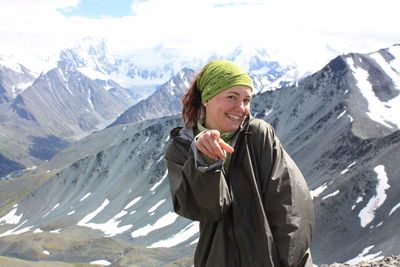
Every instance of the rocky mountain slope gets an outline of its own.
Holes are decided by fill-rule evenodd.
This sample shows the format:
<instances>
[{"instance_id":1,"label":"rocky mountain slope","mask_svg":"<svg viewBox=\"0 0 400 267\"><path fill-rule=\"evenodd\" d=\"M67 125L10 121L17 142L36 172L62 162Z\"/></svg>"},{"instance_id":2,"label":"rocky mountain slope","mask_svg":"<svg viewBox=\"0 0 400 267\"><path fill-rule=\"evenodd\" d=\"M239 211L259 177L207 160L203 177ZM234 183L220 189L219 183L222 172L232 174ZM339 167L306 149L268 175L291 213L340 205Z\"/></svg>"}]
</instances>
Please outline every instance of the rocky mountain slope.
<instances>
[{"instance_id":1,"label":"rocky mountain slope","mask_svg":"<svg viewBox=\"0 0 400 267\"><path fill-rule=\"evenodd\" d=\"M9 102L13 99L28 86L32 83L35 77L27 68L22 65L18 64L11 64L11 66L5 62L1 56L0 59L0 104L7 102Z\"/></svg>"},{"instance_id":2,"label":"rocky mountain slope","mask_svg":"<svg viewBox=\"0 0 400 267\"><path fill-rule=\"evenodd\" d=\"M89 70L89 65L85 65L68 50L63 50L57 63L45 69L38 75L18 63L4 57L0 57L0 130L1 134L0 153L0 177L13 171L38 165L51 157L70 143L87 135L96 130L102 129L115 120L117 116L141 99L143 95L137 93L135 89L124 88L114 81L103 75L97 70Z\"/></svg>"},{"instance_id":3,"label":"rocky mountain slope","mask_svg":"<svg viewBox=\"0 0 400 267\"><path fill-rule=\"evenodd\" d=\"M399 147L400 135L398 117L393 114L400 103L399 67L395 58L399 58L400 46L394 46L389 49L385 49L367 55L351 54L335 58L322 70L299 82L297 87L282 88L279 92L271 92L260 95L255 99L253 111L257 116L271 122L277 130L287 149L299 164L314 195L317 223L313 244L314 258L317 263L345 262L353 257L362 253L380 255L399 254L398 247L394 245L398 237L394 232L399 220L398 179L400 171L396 166L400 159Z\"/></svg>"},{"instance_id":4,"label":"rocky mountain slope","mask_svg":"<svg viewBox=\"0 0 400 267\"><path fill-rule=\"evenodd\" d=\"M107 127L117 126L115 125L130 123L134 123L149 119L178 114L182 108L182 105L180 100L193 80L195 74L193 70L185 68L172 77L169 81L163 84L157 91L147 98L132 106L122 114L111 124Z\"/></svg>"},{"instance_id":5,"label":"rocky mountain slope","mask_svg":"<svg viewBox=\"0 0 400 267\"><path fill-rule=\"evenodd\" d=\"M71 142L92 132L103 128L110 123L121 113L134 102L125 98L121 99L114 91L108 91L98 82L92 80L75 69L70 67L66 62L59 62L58 67L42 74L32 82L32 84L22 91L14 98L6 96L7 100L0 104L1 118L1 123L0 127L2 134L1 153L5 160L12 162L17 166L28 166L37 165L43 161L48 159ZM7 173L7 169L3 167L0 171L1 176Z\"/></svg>"},{"instance_id":6,"label":"rocky mountain slope","mask_svg":"<svg viewBox=\"0 0 400 267\"><path fill-rule=\"evenodd\" d=\"M113 266L127 266L135 262L163 264L180 262L181 266L191 266L191 258L198 236L198 224L178 216L172 212L164 156L169 140L169 130L182 123L178 115L113 126L92 134L57 154L49 161L20 177L0 182L0 255L35 260L87 262L105 260ZM293 85L257 94L253 99L252 114L273 124L284 146L297 163L305 176L314 198L317 220L312 247L315 264L354 263L367 258L371 260L390 255L399 255L397 226L400 219L399 187L400 137L398 117L392 114L399 105L399 71L400 45L368 54L350 54L335 58L321 70ZM148 257L132 249L132 246L148 247ZM151 249L162 247L162 253ZM114 242L113 249L109 249L109 242Z\"/></svg>"}]
</instances>

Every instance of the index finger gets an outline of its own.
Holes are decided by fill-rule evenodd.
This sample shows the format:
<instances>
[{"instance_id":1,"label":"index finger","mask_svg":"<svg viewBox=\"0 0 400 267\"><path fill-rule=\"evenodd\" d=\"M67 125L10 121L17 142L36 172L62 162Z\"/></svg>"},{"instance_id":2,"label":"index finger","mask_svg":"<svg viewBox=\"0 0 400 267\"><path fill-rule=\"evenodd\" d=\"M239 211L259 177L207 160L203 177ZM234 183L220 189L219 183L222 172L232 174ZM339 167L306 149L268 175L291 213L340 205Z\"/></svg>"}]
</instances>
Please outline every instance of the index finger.
<instances>
[{"instance_id":1,"label":"index finger","mask_svg":"<svg viewBox=\"0 0 400 267\"><path fill-rule=\"evenodd\" d=\"M225 142L224 140L220 139L219 138L218 142L221 148L227 152L232 153L234 152L234 148Z\"/></svg>"}]
</instances>

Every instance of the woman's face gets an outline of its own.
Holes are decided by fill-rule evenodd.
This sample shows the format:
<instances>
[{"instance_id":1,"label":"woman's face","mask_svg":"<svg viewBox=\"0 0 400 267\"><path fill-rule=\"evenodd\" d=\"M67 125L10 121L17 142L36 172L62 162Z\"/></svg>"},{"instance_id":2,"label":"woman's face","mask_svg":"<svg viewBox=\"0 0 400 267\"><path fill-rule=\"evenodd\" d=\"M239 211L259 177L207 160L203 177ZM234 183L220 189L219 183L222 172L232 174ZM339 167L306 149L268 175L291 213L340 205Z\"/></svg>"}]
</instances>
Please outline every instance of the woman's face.
<instances>
[{"instance_id":1,"label":"woman's face","mask_svg":"<svg viewBox=\"0 0 400 267\"><path fill-rule=\"evenodd\" d=\"M239 128L246 116L250 111L250 103L252 98L251 93L252 92L250 88L246 86L235 86L221 92L204 103L205 107L205 127L209 129L215 129L221 132L221 133L235 131Z\"/></svg>"}]
</instances>

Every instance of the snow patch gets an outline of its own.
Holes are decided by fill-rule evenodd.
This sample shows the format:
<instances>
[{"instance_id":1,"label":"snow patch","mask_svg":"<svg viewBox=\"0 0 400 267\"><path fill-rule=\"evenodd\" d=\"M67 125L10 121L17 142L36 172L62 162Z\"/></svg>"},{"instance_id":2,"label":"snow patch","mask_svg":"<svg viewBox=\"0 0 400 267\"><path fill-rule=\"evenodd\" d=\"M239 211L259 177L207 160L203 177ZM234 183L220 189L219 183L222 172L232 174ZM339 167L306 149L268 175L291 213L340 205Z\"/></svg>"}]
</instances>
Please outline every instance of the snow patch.
<instances>
[{"instance_id":1,"label":"snow patch","mask_svg":"<svg viewBox=\"0 0 400 267\"><path fill-rule=\"evenodd\" d=\"M51 210L52 211L57 208L60 204L61 203L57 203Z\"/></svg>"},{"instance_id":2,"label":"snow patch","mask_svg":"<svg viewBox=\"0 0 400 267\"><path fill-rule=\"evenodd\" d=\"M106 199L99 208L98 208L93 212L88 214L80 221L79 221L77 225L85 226L85 224L86 224L99 214L110 202L108 199Z\"/></svg>"},{"instance_id":3,"label":"snow patch","mask_svg":"<svg viewBox=\"0 0 400 267\"><path fill-rule=\"evenodd\" d=\"M393 46L388 49L391 54L395 56L395 60L394 58L390 63L391 67L399 73L400 71L400 46Z\"/></svg>"},{"instance_id":4,"label":"snow patch","mask_svg":"<svg viewBox=\"0 0 400 267\"><path fill-rule=\"evenodd\" d=\"M110 202L107 198L99 208L98 208L93 212L84 217L81 221L79 221L77 225L84 226L94 229L103 231L104 232L106 237L111 237L124 232L128 230L133 226L131 225L125 225L121 227L119 227L120 221L117 220L119 219L127 214L126 210L121 211L112 218L106 222L98 224L94 223L89 223L92 219L100 213Z\"/></svg>"},{"instance_id":5,"label":"snow patch","mask_svg":"<svg viewBox=\"0 0 400 267\"><path fill-rule=\"evenodd\" d=\"M152 225L148 224L145 226L132 232L130 237L134 238L147 235L151 232L158 229L165 227L175 222L178 217L178 215L174 212L170 212L165 215L159 219Z\"/></svg>"},{"instance_id":6,"label":"snow patch","mask_svg":"<svg viewBox=\"0 0 400 267\"><path fill-rule=\"evenodd\" d=\"M46 217L54 210L61 204L59 203L57 203L57 205L56 203L54 207L53 205L53 208L45 214L42 218L42 219Z\"/></svg>"},{"instance_id":7,"label":"snow patch","mask_svg":"<svg viewBox=\"0 0 400 267\"><path fill-rule=\"evenodd\" d=\"M356 205L357 204L363 201L363 197L361 196L359 196L356 201L356 202L357 203L353 205L351 209L354 210L356 206Z\"/></svg>"},{"instance_id":8,"label":"snow patch","mask_svg":"<svg viewBox=\"0 0 400 267\"><path fill-rule=\"evenodd\" d=\"M41 219L43 219L49 215L50 213L50 212L49 210L46 214L41 217Z\"/></svg>"},{"instance_id":9,"label":"snow patch","mask_svg":"<svg viewBox=\"0 0 400 267\"><path fill-rule=\"evenodd\" d=\"M164 159L164 155L163 155L155 162L158 163L163 159Z\"/></svg>"},{"instance_id":10,"label":"snow patch","mask_svg":"<svg viewBox=\"0 0 400 267\"><path fill-rule=\"evenodd\" d=\"M149 246L148 245L149 248L162 247L172 247L177 245L187 240L198 233L199 231L199 222L195 221L196 222L193 222L187 226L182 230L176 234L165 240L163 240L156 242Z\"/></svg>"},{"instance_id":11,"label":"snow patch","mask_svg":"<svg viewBox=\"0 0 400 267\"><path fill-rule=\"evenodd\" d=\"M368 254L369 252L374 246L373 245L364 249L359 255L352 259L348 260L345 264L354 265L360 262L365 261L370 261L379 260L383 258L383 256L378 256L383 252L379 252L374 254Z\"/></svg>"},{"instance_id":12,"label":"snow patch","mask_svg":"<svg viewBox=\"0 0 400 267\"><path fill-rule=\"evenodd\" d=\"M110 265L111 265L111 262L110 262L106 260L98 260L90 262L90 264L105 265L105 266Z\"/></svg>"},{"instance_id":13,"label":"snow patch","mask_svg":"<svg viewBox=\"0 0 400 267\"><path fill-rule=\"evenodd\" d=\"M273 109L268 109L264 111L266 112L265 113L264 117L266 117L270 114L272 113Z\"/></svg>"},{"instance_id":14,"label":"snow patch","mask_svg":"<svg viewBox=\"0 0 400 267\"><path fill-rule=\"evenodd\" d=\"M360 217L361 222L361 226L364 227L370 223L374 219L376 210L383 204L387 197L386 193L385 192L390 186L388 183L388 178L383 165L379 165L374 168L374 170L377 174L378 183L376 189L376 195L371 198L366 207L363 208L360 212L358 216Z\"/></svg>"},{"instance_id":15,"label":"snow patch","mask_svg":"<svg viewBox=\"0 0 400 267\"><path fill-rule=\"evenodd\" d=\"M326 184L323 185L315 189L310 191L311 195L313 199L317 197L324 191L328 188L328 185Z\"/></svg>"},{"instance_id":16,"label":"snow patch","mask_svg":"<svg viewBox=\"0 0 400 267\"><path fill-rule=\"evenodd\" d=\"M156 183L154 185L150 190L151 191L155 191L156 188L166 179L168 172L168 170L166 170L166 171L162 178Z\"/></svg>"},{"instance_id":17,"label":"snow patch","mask_svg":"<svg viewBox=\"0 0 400 267\"><path fill-rule=\"evenodd\" d=\"M22 233L30 231L33 226L31 226L20 229L19 228L24 225L27 221L26 219L23 223L13 229L7 231L1 234L0 233L0 237L8 236L9 235L13 235L22 234Z\"/></svg>"},{"instance_id":18,"label":"snow patch","mask_svg":"<svg viewBox=\"0 0 400 267\"><path fill-rule=\"evenodd\" d=\"M136 198L127 204L124 208L126 210L128 209L138 202L142 197L140 196Z\"/></svg>"},{"instance_id":19,"label":"snow patch","mask_svg":"<svg viewBox=\"0 0 400 267\"><path fill-rule=\"evenodd\" d=\"M74 214L75 212L75 210L72 211L67 214L68 216Z\"/></svg>"},{"instance_id":20,"label":"snow patch","mask_svg":"<svg viewBox=\"0 0 400 267\"><path fill-rule=\"evenodd\" d=\"M97 79L106 81L110 79L109 76L106 75L100 72L88 67L80 67L82 68L77 68L78 71L92 80L96 80Z\"/></svg>"},{"instance_id":21,"label":"snow patch","mask_svg":"<svg viewBox=\"0 0 400 267\"><path fill-rule=\"evenodd\" d=\"M341 172L341 176L342 175L348 172L350 168L354 166L356 163L356 161L355 161L352 163Z\"/></svg>"},{"instance_id":22,"label":"snow patch","mask_svg":"<svg viewBox=\"0 0 400 267\"><path fill-rule=\"evenodd\" d=\"M91 90L89 87L88 94L88 102L89 104L92 109L95 109L91 98Z\"/></svg>"},{"instance_id":23,"label":"snow patch","mask_svg":"<svg viewBox=\"0 0 400 267\"><path fill-rule=\"evenodd\" d=\"M399 76L400 70L400 60L397 59L397 61L395 60L388 63L382 56L380 53L375 53L370 55L371 58L375 60L385 73L385 74L389 76L396 88L400 90L400 74ZM390 64L393 62L395 64Z\"/></svg>"},{"instance_id":24,"label":"snow patch","mask_svg":"<svg viewBox=\"0 0 400 267\"><path fill-rule=\"evenodd\" d=\"M363 69L355 67L353 59L349 58L347 60L353 73L357 85L363 95L366 99L368 103L368 107L369 111L365 113L373 120L392 129L394 123L400 129L400 116L397 114L400 114L400 95L388 101L384 102L380 100L375 94L372 87L371 83L368 81L369 75L367 71Z\"/></svg>"},{"instance_id":25,"label":"snow patch","mask_svg":"<svg viewBox=\"0 0 400 267\"><path fill-rule=\"evenodd\" d=\"M79 200L80 202L84 200L91 195L91 192L88 193Z\"/></svg>"},{"instance_id":26,"label":"snow patch","mask_svg":"<svg viewBox=\"0 0 400 267\"><path fill-rule=\"evenodd\" d=\"M32 85L34 81L34 80L32 81L23 83L19 83L15 86L12 87L12 95L14 98L21 93L26 89ZM18 91L16 90L17 88L18 90Z\"/></svg>"},{"instance_id":27,"label":"snow patch","mask_svg":"<svg viewBox=\"0 0 400 267\"><path fill-rule=\"evenodd\" d=\"M393 207L389 213L389 216L391 216L396 210L400 208L400 202L395 206Z\"/></svg>"},{"instance_id":28,"label":"snow patch","mask_svg":"<svg viewBox=\"0 0 400 267\"><path fill-rule=\"evenodd\" d=\"M164 200L161 200L152 207L146 212L151 213L153 212L166 201L166 199L162 199Z\"/></svg>"},{"instance_id":29,"label":"snow patch","mask_svg":"<svg viewBox=\"0 0 400 267\"><path fill-rule=\"evenodd\" d=\"M323 197L322 200L324 200L331 197L338 195L340 192L341 191L337 190L336 191Z\"/></svg>"},{"instance_id":30,"label":"snow patch","mask_svg":"<svg viewBox=\"0 0 400 267\"><path fill-rule=\"evenodd\" d=\"M167 88L167 89L170 94L170 95L174 96L175 95L174 88L176 85L173 81L174 80L170 80L169 85Z\"/></svg>"},{"instance_id":31,"label":"snow patch","mask_svg":"<svg viewBox=\"0 0 400 267\"><path fill-rule=\"evenodd\" d=\"M338 119L344 115L347 111L348 110L344 110L341 114L338 115L337 119Z\"/></svg>"},{"instance_id":32,"label":"snow patch","mask_svg":"<svg viewBox=\"0 0 400 267\"><path fill-rule=\"evenodd\" d=\"M189 245L193 245L198 243L199 239L200 238L196 238L196 239L192 241Z\"/></svg>"},{"instance_id":33,"label":"snow patch","mask_svg":"<svg viewBox=\"0 0 400 267\"><path fill-rule=\"evenodd\" d=\"M0 225L7 224L18 224L20 221L23 215L22 212L20 215L16 215L17 211L17 204L13 206L16 207L4 216L0 218Z\"/></svg>"}]
</instances>

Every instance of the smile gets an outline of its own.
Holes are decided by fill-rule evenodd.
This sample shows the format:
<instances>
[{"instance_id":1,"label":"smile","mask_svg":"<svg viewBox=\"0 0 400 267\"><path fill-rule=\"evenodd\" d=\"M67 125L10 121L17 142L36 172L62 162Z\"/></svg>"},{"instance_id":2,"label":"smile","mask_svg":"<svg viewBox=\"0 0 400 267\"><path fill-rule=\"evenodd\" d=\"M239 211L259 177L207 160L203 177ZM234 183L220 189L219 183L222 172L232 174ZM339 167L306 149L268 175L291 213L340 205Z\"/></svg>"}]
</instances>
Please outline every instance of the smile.
<instances>
[{"instance_id":1,"label":"smile","mask_svg":"<svg viewBox=\"0 0 400 267\"><path fill-rule=\"evenodd\" d=\"M227 117L232 120L238 120L236 121L240 120L241 116L238 115L226 114Z\"/></svg>"}]
</instances>

